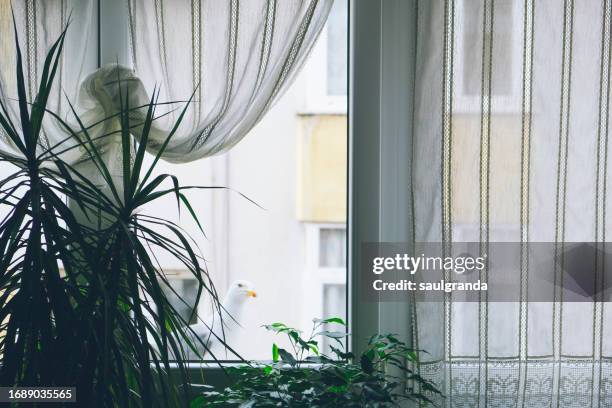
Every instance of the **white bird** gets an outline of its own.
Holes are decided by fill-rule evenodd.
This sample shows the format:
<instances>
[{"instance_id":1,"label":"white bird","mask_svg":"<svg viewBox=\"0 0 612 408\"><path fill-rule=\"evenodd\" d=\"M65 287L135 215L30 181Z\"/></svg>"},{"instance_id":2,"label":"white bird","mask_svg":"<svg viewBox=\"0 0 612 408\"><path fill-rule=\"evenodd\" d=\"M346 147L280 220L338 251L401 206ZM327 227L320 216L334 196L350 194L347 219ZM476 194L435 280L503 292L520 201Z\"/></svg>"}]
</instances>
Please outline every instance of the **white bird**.
<instances>
[{"instance_id":1,"label":"white bird","mask_svg":"<svg viewBox=\"0 0 612 408\"><path fill-rule=\"evenodd\" d=\"M223 339L228 346L232 347L232 336L240 327L240 316L243 308L249 299L257 297L257 293L253 290L253 286L250 282L243 280L238 280L231 284L219 310L215 309L213 313L203 321L189 326L189 327L201 341L196 340L191 343L198 349L201 356L208 350L212 350L212 347L220 344ZM187 355L191 358L196 357L187 345L183 345ZM206 349L204 348L202 343L206 344Z\"/></svg>"}]
</instances>

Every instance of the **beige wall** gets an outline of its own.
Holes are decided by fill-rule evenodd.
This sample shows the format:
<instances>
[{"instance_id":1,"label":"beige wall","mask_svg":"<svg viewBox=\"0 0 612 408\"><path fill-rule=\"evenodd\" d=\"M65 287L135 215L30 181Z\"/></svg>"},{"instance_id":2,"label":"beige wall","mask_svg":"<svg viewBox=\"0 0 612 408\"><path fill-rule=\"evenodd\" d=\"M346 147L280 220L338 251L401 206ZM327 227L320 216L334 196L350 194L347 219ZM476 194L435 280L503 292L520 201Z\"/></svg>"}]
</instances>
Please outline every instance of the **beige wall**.
<instances>
[{"instance_id":1,"label":"beige wall","mask_svg":"<svg viewBox=\"0 0 612 408\"><path fill-rule=\"evenodd\" d=\"M330 222L346 222L346 196L347 142L346 115L304 115L299 118L298 143L298 181L297 218L302 221L323 223Z\"/></svg>"}]
</instances>

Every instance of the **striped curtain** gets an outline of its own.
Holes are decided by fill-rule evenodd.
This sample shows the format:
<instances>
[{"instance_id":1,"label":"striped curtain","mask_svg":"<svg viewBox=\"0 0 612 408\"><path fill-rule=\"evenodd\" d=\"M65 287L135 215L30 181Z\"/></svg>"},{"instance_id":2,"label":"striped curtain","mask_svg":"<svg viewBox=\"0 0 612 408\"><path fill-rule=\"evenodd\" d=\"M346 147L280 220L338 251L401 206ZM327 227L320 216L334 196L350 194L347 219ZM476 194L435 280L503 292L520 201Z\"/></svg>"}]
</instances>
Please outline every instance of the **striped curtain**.
<instances>
[{"instance_id":1,"label":"striped curtain","mask_svg":"<svg viewBox=\"0 0 612 408\"><path fill-rule=\"evenodd\" d=\"M416 84L413 159L414 235L415 242L478 242L485 246L496 241L530 243L606 242L612 226L607 197L612 181L609 172L610 75L612 22L612 0L422 0L417 2ZM439 404L450 407L612 407L612 299L599 298L592 302L565 303L561 289L548 301L526 301L531 282L529 257L522 254L513 273L522 281L515 302L491 302L484 293L479 302L461 303L448 294L443 302L418 303L413 317L414 341L418 348L429 351L420 355L420 373L438 384L446 397Z\"/></svg>"},{"instance_id":2,"label":"striped curtain","mask_svg":"<svg viewBox=\"0 0 612 408\"><path fill-rule=\"evenodd\" d=\"M166 149L163 158L175 162L186 162L217 154L231 148L243 138L285 91L309 54L333 4L332 0L125 0L122 10L127 16L129 37L124 39L131 47L132 67L113 64L97 68L96 54L88 51L99 47L96 12L99 0L20 0L12 2L16 17L17 29L24 52L27 75L26 82L32 99L48 48L58 37L71 13L71 20L63 63L51 109L71 119L60 89L64 89L86 123L95 123L116 113L120 104L120 81L124 96L129 94L131 107L147 104L154 89L159 89L159 102L168 104L159 106L156 113L160 118L156 121L149 137L149 151L156 152L166 139L185 102L193 95L193 100L179 129ZM0 0L0 43L3 57L0 61L0 96L16 115L14 43L9 0ZM44 129L47 147L65 139L66 135L49 117ZM120 160L119 138L107 139L106 158L111 168ZM107 121L90 132L94 138L111 131L116 124ZM81 171L96 173L95 167L84 163ZM134 113L135 120L147 113L143 109ZM133 129L134 137L139 138L139 129ZM3 148L11 148L7 140ZM101 20L100 24L111 24Z\"/></svg>"},{"instance_id":3,"label":"striped curtain","mask_svg":"<svg viewBox=\"0 0 612 408\"><path fill-rule=\"evenodd\" d=\"M65 47L56 78L56 84L49 99L48 108L57 113L64 115L69 111L64 94L75 103L78 98L80 81L88 74L97 68L95 54L87 51L97 47L96 28L94 24L95 0L22 0L16 1L0 0L0 97L14 118L18 118L18 112L16 82L16 59L14 30L12 17L15 17L16 28L22 51L27 94L30 101L35 99L38 82L48 50L61 34L70 18L70 29L66 36ZM47 149L66 137L61 127L54 121L47 118L42 138L43 146ZM0 149L11 151L11 143L0 132L1 142ZM13 122L19 125L19 119Z\"/></svg>"},{"instance_id":4,"label":"striped curtain","mask_svg":"<svg viewBox=\"0 0 612 408\"><path fill-rule=\"evenodd\" d=\"M161 89L160 100L174 101L187 99L195 89L194 99L180 132L169 145L164 157L168 161L185 162L223 152L238 143L278 99L287 88L307 57L327 18L334 0L127 0L129 16L131 55L136 75L143 85L136 88L136 92L149 91L157 84ZM167 118L157 121L153 142L164 140L176 115L171 113Z\"/></svg>"}]
</instances>

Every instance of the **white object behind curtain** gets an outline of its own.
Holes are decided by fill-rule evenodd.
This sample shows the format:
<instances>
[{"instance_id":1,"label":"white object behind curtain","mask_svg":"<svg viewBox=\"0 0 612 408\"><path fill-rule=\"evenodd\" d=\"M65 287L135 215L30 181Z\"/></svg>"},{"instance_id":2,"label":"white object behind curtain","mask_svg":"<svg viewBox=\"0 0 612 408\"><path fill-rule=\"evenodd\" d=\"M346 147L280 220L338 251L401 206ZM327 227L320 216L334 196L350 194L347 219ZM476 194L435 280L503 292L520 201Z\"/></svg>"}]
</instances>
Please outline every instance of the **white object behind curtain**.
<instances>
[{"instance_id":1,"label":"white object behind curtain","mask_svg":"<svg viewBox=\"0 0 612 408\"><path fill-rule=\"evenodd\" d=\"M89 124L117 112L119 105L118 78L130 93L130 106L146 104L155 86L161 89L159 102L185 102L196 89L195 97L179 130L165 152L164 159L176 162L187 162L219 153L233 147L255 125L289 85L306 58L327 18L333 0L252 0L244 1L128 0L125 10L129 15L129 32L135 71L119 65L108 65L90 73L83 81L78 98L78 109ZM33 42L37 44L26 62L30 74L29 85L38 74L48 46L58 37L70 3L73 11L73 25L69 28L70 37L81 41L68 41L66 47L71 56L63 58L71 73L60 85L68 90L68 95L74 100L77 92L75 86L87 73L83 57L94 44L87 35L94 20L93 0L72 3L60 0L46 1L30 0L16 3L18 28L30 51ZM159 107L156 114L171 113L157 122L150 137L149 150L155 151L165 139L184 104L178 103L173 106ZM7 101L7 93L14 88L10 76L15 64L10 61L3 65L0 75L2 96ZM45 132L50 144L66 136L53 123L48 123ZM108 141L110 146L106 151L106 160L112 166L119 159L116 139ZM57 108L63 109L57 97ZM85 12L74 14L76 8ZM114 124L106 123L105 130ZM133 132L138 139L138 129Z\"/></svg>"},{"instance_id":2,"label":"white object behind curtain","mask_svg":"<svg viewBox=\"0 0 612 408\"><path fill-rule=\"evenodd\" d=\"M507 0L444 0L418 2L413 181L415 229L415 242L606 242L612 221L606 214L608 192L612 186L608 161L611 145L608 141L612 1ZM523 293L516 303L469 302L419 303L414 323L416 345L431 354L421 353L420 373L438 383L447 398L442 404L451 407L612 407L612 311L610 303L526 302ZM529 284L528 265L516 267L515 274Z\"/></svg>"}]
</instances>

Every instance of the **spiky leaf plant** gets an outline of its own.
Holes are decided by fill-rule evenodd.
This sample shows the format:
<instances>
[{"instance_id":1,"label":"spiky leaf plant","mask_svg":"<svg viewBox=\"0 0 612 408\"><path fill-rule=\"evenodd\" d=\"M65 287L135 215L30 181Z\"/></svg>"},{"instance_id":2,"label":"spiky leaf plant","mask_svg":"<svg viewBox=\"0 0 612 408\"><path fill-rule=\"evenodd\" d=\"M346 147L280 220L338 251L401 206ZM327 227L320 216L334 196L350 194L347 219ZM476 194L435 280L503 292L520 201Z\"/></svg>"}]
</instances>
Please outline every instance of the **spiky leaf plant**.
<instances>
[{"instance_id":1,"label":"spiky leaf plant","mask_svg":"<svg viewBox=\"0 0 612 408\"><path fill-rule=\"evenodd\" d=\"M145 150L158 105L156 91L146 106L130 106L127 88L119 82L121 107L104 121L116 122L115 131L95 138L91 137L92 124L83 124L73 108L75 126L71 126L58 115L46 109L64 43L65 30L47 55L36 98L32 103L27 100L20 48L16 34L17 64L17 87L20 121L14 124L6 106L0 100L0 126L19 154L0 153L0 159L12 163L16 171L0 180L0 205L8 209L8 215L0 221L0 385L77 386L77 401L84 406L178 406L187 403L189 378L185 360L187 348L198 355L188 323L169 302L163 291L173 291L155 257L157 252L168 252L198 281L197 303L205 293L216 309L220 308L217 295L194 240L176 224L165 219L136 213L140 207L169 195L176 196L177 204L198 220L184 192L198 186L181 186L175 176L168 174L154 176L154 170L183 117L183 111L149 167L144 165ZM116 181L102 158L99 140L120 135L122 152L122 178ZM63 159L63 153L72 148L84 150L106 184L101 188ZM69 149L63 144L44 149L41 142L44 115L52 116L72 138ZM136 145L130 131L135 127L141 128L141 139ZM180 372L178 382L170 372L173 368Z\"/></svg>"}]
</instances>

